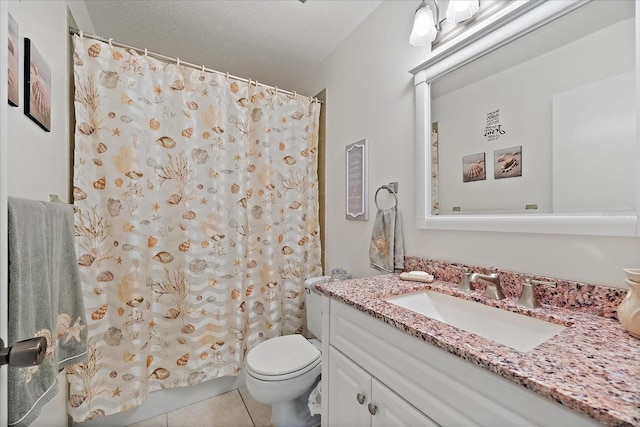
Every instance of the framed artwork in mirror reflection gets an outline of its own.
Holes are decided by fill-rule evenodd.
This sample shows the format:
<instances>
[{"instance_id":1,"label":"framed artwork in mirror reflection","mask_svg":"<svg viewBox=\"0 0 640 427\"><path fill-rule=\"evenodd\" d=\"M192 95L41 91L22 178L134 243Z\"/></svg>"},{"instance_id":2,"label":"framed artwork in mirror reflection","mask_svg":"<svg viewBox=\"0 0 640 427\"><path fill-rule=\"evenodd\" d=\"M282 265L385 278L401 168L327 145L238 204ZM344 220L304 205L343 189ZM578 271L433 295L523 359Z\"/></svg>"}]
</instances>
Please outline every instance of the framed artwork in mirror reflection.
<instances>
[{"instance_id":1,"label":"framed artwork in mirror reflection","mask_svg":"<svg viewBox=\"0 0 640 427\"><path fill-rule=\"evenodd\" d=\"M520 146L494 151L494 178L498 179L522 176L522 147Z\"/></svg>"},{"instance_id":2,"label":"framed artwork in mirror reflection","mask_svg":"<svg viewBox=\"0 0 640 427\"><path fill-rule=\"evenodd\" d=\"M485 152L466 156L463 157L462 165L463 173L463 182L468 182L484 180L486 179L486 171Z\"/></svg>"}]
</instances>

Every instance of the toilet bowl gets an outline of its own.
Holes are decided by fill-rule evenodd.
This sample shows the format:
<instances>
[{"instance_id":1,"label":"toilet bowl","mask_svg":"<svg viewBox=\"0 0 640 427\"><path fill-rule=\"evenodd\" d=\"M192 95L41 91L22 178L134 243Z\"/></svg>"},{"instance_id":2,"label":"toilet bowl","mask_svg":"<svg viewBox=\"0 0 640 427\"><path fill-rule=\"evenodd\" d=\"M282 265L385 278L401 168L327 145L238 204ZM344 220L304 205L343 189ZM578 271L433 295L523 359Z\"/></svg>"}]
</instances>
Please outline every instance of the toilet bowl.
<instances>
[{"instance_id":1,"label":"toilet bowl","mask_svg":"<svg viewBox=\"0 0 640 427\"><path fill-rule=\"evenodd\" d=\"M277 337L260 343L248 352L245 365L247 389L254 399L262 403L272 405L272 424L276 427L306 427L317 426L321 423L319 415L311 416L307 404L309 395L320 379L321 367L321 342L316 339L308 340L300 334ZM321 328L320 297L313 289L315 284L326 281L328 277L310 278L304 283L307 290L307 327L316 337L321 337Z\"/></svg>"}]
</instances>

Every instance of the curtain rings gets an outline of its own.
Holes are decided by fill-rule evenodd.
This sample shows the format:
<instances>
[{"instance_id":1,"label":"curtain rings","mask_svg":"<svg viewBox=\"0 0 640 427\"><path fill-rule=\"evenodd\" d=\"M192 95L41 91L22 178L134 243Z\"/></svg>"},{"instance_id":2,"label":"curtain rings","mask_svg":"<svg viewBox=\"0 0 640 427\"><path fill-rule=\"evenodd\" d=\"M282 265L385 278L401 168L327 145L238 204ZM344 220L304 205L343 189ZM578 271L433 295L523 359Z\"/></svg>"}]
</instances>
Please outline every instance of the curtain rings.
<instances>
[{"instance_id":1,"label":"curtain rings","mask_svg":"<svg viewBox=\"0 0 640 427\"><path fill-rule=\"evenodd\" d=\"M225 75L225 79L228 80L229 78L229 72L227 71Z\"/></svg>"},{"instance_id":2,"label":"curtain rings","mask_svg":"<svg viewBox=\"0 0 640 427\"><path fill-rule=\"evenodd\" d=\"M110 49L114 50L113 49L113 38L109 38L108 41L108 42Z\"/></svg>"},{"instance_id":3,"label":"curtain rings","mask_svg":"<svg viewBox=\"0 0 640 427\"><path fill-rule=\"evenodd\" d=\"M83 40L83 35L84 37L83 33L83 30L80 30L79 33L80 39Z\"/></svg>"},{"instance_id":4,"label":"curtain rings","mask_svg":"<svg viewBox=\"0 0 640 427\"><path fill-rule=\"evenodd\" d=\"M203 74L205 71L205 65L202 65L202 69L201 70Z\"/></svg>"},{"instance_id":5,"label":"curtain rings","mask_svg":"<svg viewBox=\"0 0 640 427\"><path fill-rule=\"evenodd\" d=\"M145 59L146 58L148 58L148 51L146 47L144 50Z\"/></svg>"},{"instance_id":6,"label":"curtain rings","mask_svg":"<svg viewBox=\"0 0 640 427\"><path fill-rule=\"evenodd\" d=\"M179 67L180 65L180 60L177 56L176 61L176 66Z\"/></svg>"}]
</instances>

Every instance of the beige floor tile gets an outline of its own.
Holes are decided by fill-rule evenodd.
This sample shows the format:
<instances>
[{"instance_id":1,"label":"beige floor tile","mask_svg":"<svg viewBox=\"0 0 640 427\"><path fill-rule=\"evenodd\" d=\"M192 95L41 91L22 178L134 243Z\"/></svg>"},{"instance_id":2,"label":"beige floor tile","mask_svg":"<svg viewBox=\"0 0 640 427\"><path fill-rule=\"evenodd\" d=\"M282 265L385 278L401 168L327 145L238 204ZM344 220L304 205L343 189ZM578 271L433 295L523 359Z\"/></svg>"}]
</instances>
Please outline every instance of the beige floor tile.
<instances>
[{"instance_id":1,"label":"beige floor tile","mask_svg":"<svg viewBox=\"0 0 640 427\"><path fill-rule=\"evenodd\" d=\"M159 416L141 421L137 423L131 425L128 427L167 427L167 416L168 415L164 414Z\"/></svg>"},{"instance_id":2,"label":"beige floor tile","mask_svg":"<svg viewBox=\"0 0 640 427\"><path fill-rule=\"evenodd\" d=\"M251 396L246 387L241 387L239 391L243 401L255 426L256 427L267 427L271 426L271 405L264 404L257 401Z\"/></svg>"},{"instance_id":3,"label":"beige floor tile","mask_svg":"<svg viewBox=\"0 0 640 427\"><path fill-rule=\"evenodd\" d=\"M185 426L194 427L253 427L253 424L245 407L238 391L236 390L191 405L168 413L168 427L181 427Z\"/></svg>"}]
</instances>

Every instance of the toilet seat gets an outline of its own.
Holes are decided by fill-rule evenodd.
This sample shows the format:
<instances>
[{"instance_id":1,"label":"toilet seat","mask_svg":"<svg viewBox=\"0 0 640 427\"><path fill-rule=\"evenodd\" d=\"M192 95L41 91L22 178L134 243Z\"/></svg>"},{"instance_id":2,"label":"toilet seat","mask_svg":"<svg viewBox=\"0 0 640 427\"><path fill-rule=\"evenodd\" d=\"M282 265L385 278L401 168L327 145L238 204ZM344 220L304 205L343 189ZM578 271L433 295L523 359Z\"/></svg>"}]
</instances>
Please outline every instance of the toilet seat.
<instances>
[{"instance_id":1,"label":"toilet seat","mask_svg":"<svg viewBox=\"0 0 640 427\"><path fill-rule=\"evenodd\" d=\"M247 373L253 377L265 381L281 381L305 374L313 369L321 363L321 351L300 334L278 337L262 342L248 352L246 363Z\"/></svg>"}]
</instances>

